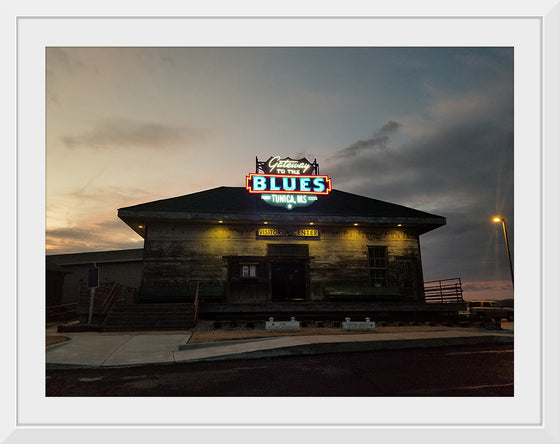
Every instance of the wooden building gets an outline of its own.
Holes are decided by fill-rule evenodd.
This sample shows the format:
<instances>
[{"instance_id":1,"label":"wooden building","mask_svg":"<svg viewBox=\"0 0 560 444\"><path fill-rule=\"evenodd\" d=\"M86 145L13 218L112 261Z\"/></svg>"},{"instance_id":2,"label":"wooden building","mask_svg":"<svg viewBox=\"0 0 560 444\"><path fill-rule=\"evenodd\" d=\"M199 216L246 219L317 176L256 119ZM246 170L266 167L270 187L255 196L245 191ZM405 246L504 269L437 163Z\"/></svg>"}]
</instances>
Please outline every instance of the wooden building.
<instances>
[{"instance_id":1,"label":"wooden building","mask_svg":"<svg viewBox=\"0 0 560 444\"><path fill-rule=\"evenodd\" d=\"M63 320L88 319L89 300L91 292L88 286L88 278L91 267L96 267L99 273L100 281L100 286L96 291L95 307L97 311L107 293L117 284L119 298L122 302L131 304L136 302L136 294L140 283L143 266L143 249L124 250L46 255L46 322L54 322Z\"/></svg>"},{"instance_id":2,"label":"wooden building","mask_svg":"<svg viewBox=\"0 0 560 444\"><path fill-rule=\"evenodd\" d=\"M143 269L138 297L138 302L172 302L188 298L194 285L198 285L203 304L226 307L275 306L301 304L339 304L372 302L423 303L424 298L420 235L446 224L445 218L414 209L337 190L332 191L300 206L288 208L284 197L275 197L279 205L271 205L260 195L249 192L247 187L220 187L214 189L118 209L118 216L144 239Z\"/></svg>"},{"instance_id":3,"label":"wooden building","mask_svg":"<svg viewBox=\"0 0 560 444\"><path fill-rule=\"evenodd\" d=\"M47 306L63 304L76 303L80 301L80 294L87 287L88 275L89 270L94 266L98 267L100 271L100 281L105 282L117 282L127 289L129 302L133 300L132 294L139 288L143 266L143 249L130 249L124 250L55 254L46 256L47 266L47 289L59 284L58 298L50 303L47 295ZM49 269L64 273L64 279L55 280L55 275L49 274Z\"/></svg>"}]
</instances>

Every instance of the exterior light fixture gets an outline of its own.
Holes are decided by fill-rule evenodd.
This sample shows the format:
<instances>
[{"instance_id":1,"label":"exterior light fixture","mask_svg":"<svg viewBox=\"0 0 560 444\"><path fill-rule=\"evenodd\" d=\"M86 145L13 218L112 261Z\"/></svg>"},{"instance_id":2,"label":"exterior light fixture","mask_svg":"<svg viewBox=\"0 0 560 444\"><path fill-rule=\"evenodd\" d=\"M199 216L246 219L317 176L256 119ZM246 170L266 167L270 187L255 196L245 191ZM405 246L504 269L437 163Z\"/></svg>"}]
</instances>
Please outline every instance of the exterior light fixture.
<instances>
[{"instance_id":1,"label":"exterior light fixture","mask_svg":"<svg viewBox=\"0 0 560 444\"><path fill-rule=\"evenodd\" d=\"M310 222L309 225L314 225L314 222Z\"/></svg>"},{"instance_id":2,"label":"exterior light fixture","mask_svg":"<svg viewBox=\"0 0 560 444\"><path fill-rule=\"evenodd\" d=\"M400 227L404 226L401 224L396 225L399 227Z\"/></svg>"},{"instance_id":3,"label":"exterior light fixture","mask_svg":"<svg viewBox=\"0 0 560 444\"><path fill-rule=\"evenodd\" d=\"M512 284L513 287L514 283L514 275L511 257L508 239L507 234L506 223L505 218L504 218L497 216L493 218L493 222L497 223L501 222L503 227L504 236L506 247L508 258L511 276Z\"/></svg>"},{"instance_id":4,"label":"exterior light fixture","mask_svg":"<svg viewBox=\"0 0 560 444\"><path fill-rule=\"evenodd\" d=\"M139 225L138 228L140 229L144 228L143 225Z\"/></svg>"},{"instance_id":5,"label":"exterior light fixture","mask_svg":"<svg viewBox=\"0 0 560 444\"><path fill-rule=\"evenodd\" d=\"M358 223L355 223L352 225L357 226L358 226Z\"/></svg>"},{"instance_id":6,"label":"exterior light fixture","mask_svg":"<svg viewBox=\"0 0 560 444\"><path fill-rule=\"evenodd\" d=\"M268 221L264 221L263 224L267 225L268 223Z\"/></svg>"},{"instance_id":7,"label":"exterior light fixture","mask_svg":"<svg viewBox=\"0 0 560 444\"><path fill-rule=\"evenodd\" d=\"M223 220L219 220L218 223L223 224Z\"/></svg>"}]
</instances>

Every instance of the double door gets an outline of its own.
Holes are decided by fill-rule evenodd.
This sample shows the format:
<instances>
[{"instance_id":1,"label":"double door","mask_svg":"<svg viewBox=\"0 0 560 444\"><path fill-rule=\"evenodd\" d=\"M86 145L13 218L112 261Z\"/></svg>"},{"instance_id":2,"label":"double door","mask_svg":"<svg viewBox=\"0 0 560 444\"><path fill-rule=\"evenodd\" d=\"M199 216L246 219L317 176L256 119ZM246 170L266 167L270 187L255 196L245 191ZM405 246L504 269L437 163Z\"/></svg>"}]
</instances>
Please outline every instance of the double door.
<instances>
[{"instance_id":1,"label":"double door","mask_svg":"<svg viewBox=\"0 0 560 444\"><path fill-rule=\"evenodd\" d=\"M270 277L271 299L273 302L294 301L305 301L307 292L307 261L302 259L287 259L283 260L275 260L270 263Z\"/></svg>"}]
</instances>

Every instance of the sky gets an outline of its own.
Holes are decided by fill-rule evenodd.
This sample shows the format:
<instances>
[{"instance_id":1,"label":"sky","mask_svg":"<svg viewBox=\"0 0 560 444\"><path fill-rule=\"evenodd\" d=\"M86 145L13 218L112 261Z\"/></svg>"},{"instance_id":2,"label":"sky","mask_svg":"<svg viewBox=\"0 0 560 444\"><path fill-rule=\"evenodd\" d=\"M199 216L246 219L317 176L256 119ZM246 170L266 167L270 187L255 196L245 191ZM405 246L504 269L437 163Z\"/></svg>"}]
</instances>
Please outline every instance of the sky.
<instances>
[{"instance_id":1,"label":"sky","mask_svg":"<svg viewBox=\"0 0 560 444\"><path fill-rule=\"evenodd\" d=\"M144 241L117 217L118 208L191 193L220 186L244 186L245 175L254 171L255 157L262 161L273 155L318 160L321 173L331 176L334 188L444 216L447 224L420 237L425 281L461 277L466 299L501 299L514 297L502 226L491 221L496 214L505 218L513 261L515 257L513 208L514 114L513 48L334 47L170 48L67 48L49 47L46 51L46 254L142 248Z\"/></svg>"}]
</instances>

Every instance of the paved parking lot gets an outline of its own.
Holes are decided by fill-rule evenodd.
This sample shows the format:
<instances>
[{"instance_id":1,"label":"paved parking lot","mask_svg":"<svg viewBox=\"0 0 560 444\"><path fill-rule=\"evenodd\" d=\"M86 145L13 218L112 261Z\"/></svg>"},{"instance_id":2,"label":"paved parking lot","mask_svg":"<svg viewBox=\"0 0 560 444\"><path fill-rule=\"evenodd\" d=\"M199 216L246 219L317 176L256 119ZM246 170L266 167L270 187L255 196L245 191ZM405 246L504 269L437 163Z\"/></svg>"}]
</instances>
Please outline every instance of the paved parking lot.
<instances>
[{"instance_id":1,"label":"paved parking lot","mask_svg":"<svg viewBox=\"0 0 560 444\"><path fill-rule=\"evenodd\" d=\"M513 396L513 344L486 345L322 354L208 362L198 362L170 365L152 365L114 368L47 370L46 389L47 396Z\"/></svg>"}]
</instances>

